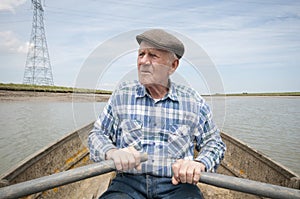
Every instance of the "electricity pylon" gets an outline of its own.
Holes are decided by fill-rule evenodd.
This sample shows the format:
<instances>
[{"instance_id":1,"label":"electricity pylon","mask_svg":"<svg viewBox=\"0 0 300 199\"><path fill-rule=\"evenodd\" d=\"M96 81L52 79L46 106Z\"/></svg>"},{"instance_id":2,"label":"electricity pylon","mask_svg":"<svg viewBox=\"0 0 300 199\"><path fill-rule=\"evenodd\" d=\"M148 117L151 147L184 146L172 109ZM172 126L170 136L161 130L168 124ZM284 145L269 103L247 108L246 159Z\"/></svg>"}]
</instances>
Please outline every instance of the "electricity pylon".
<instances>
[{"instance_id":1,"label":"electricity pylon","mask_svg":"<svg viewBox=\"0 0 300 199\"><path fill-rule=\"evenodd\" d=\"M39 85L54 85L52 72L49 55L48 50L45 33L43 16L44 14L44 10L41 3L41 0L32 0L33 10L33 16L32 29L26 62L24 75L23 82L24 84Z\"/></svg>"}]
</instances>

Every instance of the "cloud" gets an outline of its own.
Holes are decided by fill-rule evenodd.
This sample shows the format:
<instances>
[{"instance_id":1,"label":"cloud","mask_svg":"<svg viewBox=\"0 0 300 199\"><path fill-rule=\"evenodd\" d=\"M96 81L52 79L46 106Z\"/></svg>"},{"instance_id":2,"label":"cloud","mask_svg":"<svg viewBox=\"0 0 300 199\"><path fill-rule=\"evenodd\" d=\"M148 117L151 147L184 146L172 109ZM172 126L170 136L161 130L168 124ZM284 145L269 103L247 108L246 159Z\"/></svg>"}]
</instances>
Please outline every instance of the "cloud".
<instances>
[{"instance_id":1,"label":"cloud","mask_svg":"<svg viewBox=\"0 0 300 199\"><path fill-rule=\"evenodd\" d=\"M15 8L25 3L27 1L25 0L1 0L0 5L0 11L9 11L13 13L15 13Z\"/></svg>"},{"instance_id":2,"label":"cloud","mask_svg":"<svg viewBox=\"0 0 300 199\"><path fill-rule=\"evenodd\" d=\"M24 53L26 54L28 50L29 44L29 42L24 43L18 39L14 32L10 31L2 31L4 32L0 32L0 51L3 52L15 53L19 53L23 54Z\"/></svg>"}]
</instances>

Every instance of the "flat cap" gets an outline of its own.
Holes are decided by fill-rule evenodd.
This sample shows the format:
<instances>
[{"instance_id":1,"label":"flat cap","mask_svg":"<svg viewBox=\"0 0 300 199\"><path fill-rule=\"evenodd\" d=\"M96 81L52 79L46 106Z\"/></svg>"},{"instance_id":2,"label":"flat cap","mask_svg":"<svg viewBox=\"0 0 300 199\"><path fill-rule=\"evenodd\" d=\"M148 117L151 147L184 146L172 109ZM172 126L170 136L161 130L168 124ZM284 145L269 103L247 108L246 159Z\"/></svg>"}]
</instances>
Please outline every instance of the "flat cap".
<instances>
[{"instance_id":1,"label":"flat cap","mask_svg":"<svg viewBox=\"0 0 300 199\"><path fill-rule=\"evenodd\" d=\"M184 52L184 46L182 42L174 36L161 29L153 29L146 31L143 33L136 36L137 41L140 45L142 41L144 41L152 45L157 48L165 50L170 51L176 54L177 58L179 59L183 56Z\"/></svg>"}]
</instances>

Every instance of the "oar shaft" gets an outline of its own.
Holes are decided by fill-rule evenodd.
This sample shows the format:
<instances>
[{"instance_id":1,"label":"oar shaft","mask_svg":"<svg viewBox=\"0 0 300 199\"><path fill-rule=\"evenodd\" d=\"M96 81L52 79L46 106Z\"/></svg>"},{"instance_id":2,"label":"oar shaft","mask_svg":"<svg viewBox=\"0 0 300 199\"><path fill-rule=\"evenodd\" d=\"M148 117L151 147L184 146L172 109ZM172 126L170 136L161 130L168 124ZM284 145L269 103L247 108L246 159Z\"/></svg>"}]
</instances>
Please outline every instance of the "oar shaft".
<instances>
[{"instance_id":1,"label":"oar shaft","mask_svg":"<svg viewBox=\"0 0 300 199\"><path fill-rule=\"evenodd\" d=\"M55 174L20 183L6 187L0 188L0 199L16 198L36 193L71 183L113 171L115 170L115 166L113 160L109 160L89 165ZM283 187L259 182L225 175L213 173L202 173L201 176L200 182L211 185L224 188L265 197L283 199L290 199L288 198L300 199L300 190ZM142 162L147 160L147 155L143 153L141 160Z\"/></svg>"},{"instance_id":2,"label":"oar shaft","mask_svg":"<svg viewBox=\"0 0 300 199\"><path fill-rule=\"evenodd\" d=\"M115 170L115 166L113 160L108 160L102 162L88 165L77 168L70 170L58 173L24 182L5 187L0 188L0 199L4 199L17 198L40 192L60 186L75 182L106 173L110 172ZM147 161L147 155L143 154L141 157L141 162Z\"/></svg>"},{"instance_id":3,"label":"oar shaft","mask_svg":"<svg viewBox=\"0 0 300 199\"><path fill-rule=\"evenodd\" d=\"M213 173L202 173L201 175L200 182L201 182L215 186L224 188L241 192L248 193L265 197L283 199L300 199L300 190L274 185L259 182L246 179L229 176Z\"/></svg>"}]
</instances>

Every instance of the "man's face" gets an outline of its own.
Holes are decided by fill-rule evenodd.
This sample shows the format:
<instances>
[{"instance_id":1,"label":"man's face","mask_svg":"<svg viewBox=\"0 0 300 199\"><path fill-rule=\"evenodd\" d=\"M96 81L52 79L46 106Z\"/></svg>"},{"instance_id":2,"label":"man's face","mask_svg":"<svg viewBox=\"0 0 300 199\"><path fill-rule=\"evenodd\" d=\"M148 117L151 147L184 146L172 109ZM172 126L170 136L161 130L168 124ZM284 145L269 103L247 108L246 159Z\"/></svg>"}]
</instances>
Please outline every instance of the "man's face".
<instances>
[{"instance_id":1,"label":"man's face","mask_svg":"<svg viewBox=\"0 0 300 199\"><path fill-rule=\"evenodd\" d=\"M157 49L153 47L145 42L141 42L140 47L138 53L137 65L138 67L138 75L140 83L146 86L149 85L160 85L166 87L168 86L168 80L170 75L176 70L177 66L174 69L173 64L174 66L173 62L175 58L173 59L171 55L168 51Z\"/></svg>"}]
</instances>

